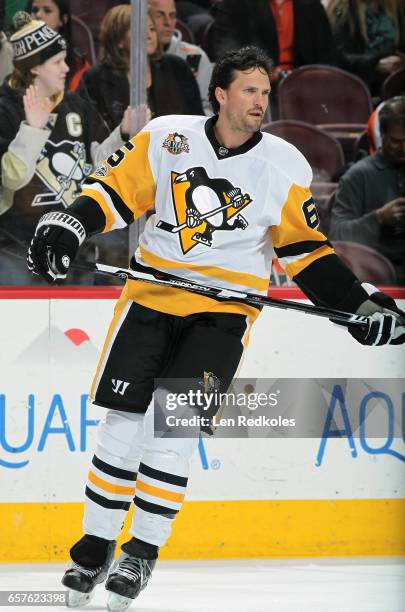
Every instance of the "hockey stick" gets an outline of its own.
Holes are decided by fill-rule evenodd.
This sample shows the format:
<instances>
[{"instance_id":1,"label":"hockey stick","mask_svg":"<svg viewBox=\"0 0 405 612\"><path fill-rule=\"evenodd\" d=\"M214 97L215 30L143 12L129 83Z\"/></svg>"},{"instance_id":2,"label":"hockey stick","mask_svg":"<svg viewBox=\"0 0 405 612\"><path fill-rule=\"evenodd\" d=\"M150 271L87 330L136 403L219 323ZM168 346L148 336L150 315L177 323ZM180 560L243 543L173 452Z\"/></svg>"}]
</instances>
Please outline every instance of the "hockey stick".
<instances>
[{"instance_id":1,"label":"hockey stick","mask_svg":"<svg viewBox=\"0 0 405 612\"><path fill-rule=\"evenodd\" d=\"M178 288L216 299L234 301L254 306L258 308L266 306L297 311L305 313L333 319L338 323L345 325L366 325L366 323L356 319L356 315L325 307L304 304L297 302L278 299L234 290L203 285L151 268L134 263L132 269L121 268L98 263L93 266L73 265L72 268L85 270L125 279L145 282L156 285Z\"/></svg>"},{"instance_id":2,"label":"hockey stick","mask_svg":"<svg viewBox=\"0 0 405 612\"><path fill-rule=\"evenodd\" d=\"M281 300L269 297L249 293L197 284L182 278L148 267L137 264L132 261L133 269L121 268L99 263L93 264L75 263L70 267L80 271L93 272L119 278L146 282L152 284L178 288L209 297L216 298L250 304L259 308L267 306L283 309L288 309L332 319L343 325L357 325L366 326L364 322L355 319L353 314L329 308L304 304L293 301ZM21 241L15 238L17 244L26 247ZM19 259L27 259L20 255L16 254Z\"/></svg>"},{"instance_id":3,"label":"hockey stick","mask_svg":"<svg viewBox=\"0 0 405 612\"><path fill-rule=\"evenodd\" d=\"M188 227L186 222L180 225L176 226L167 222L163 220L161 220L157 223L156 227L165 231L172 233L177 233L183 229ZM234 202L231 202L226 205L218 207L215 209L200 216L199 220L200 222L228 208L234 205ZM196 228L201 224L199 222Z\"/></svg>"}]
</instances>

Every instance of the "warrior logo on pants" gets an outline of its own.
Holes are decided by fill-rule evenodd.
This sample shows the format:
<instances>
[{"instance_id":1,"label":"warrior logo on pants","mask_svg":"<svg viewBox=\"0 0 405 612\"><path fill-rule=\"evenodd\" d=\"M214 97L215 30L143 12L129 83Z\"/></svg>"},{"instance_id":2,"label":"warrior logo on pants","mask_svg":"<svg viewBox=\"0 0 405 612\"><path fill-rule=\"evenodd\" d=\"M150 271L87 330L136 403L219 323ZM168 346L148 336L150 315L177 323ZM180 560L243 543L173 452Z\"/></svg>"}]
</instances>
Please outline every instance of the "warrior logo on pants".
<instances>
[{"instance_id":1,"label":"warrior logo on pants","mask_svg":"<svg viewBox=\"0 0 405 612\"><path fill-rule=\"evenodd\" d=\"M203 167L194 167L180 174L175 172L171 172L172 199L178 225L173 225L161 219L157 224L157 228L172 233L177 233L183 254L185 254L199 243L208 247L212 247L214 231L222 231L245 230L248 226L248 222L240 212L253 201L250 196L224 178L217 178L211 179Z\"/></svg>"}]
</instances>

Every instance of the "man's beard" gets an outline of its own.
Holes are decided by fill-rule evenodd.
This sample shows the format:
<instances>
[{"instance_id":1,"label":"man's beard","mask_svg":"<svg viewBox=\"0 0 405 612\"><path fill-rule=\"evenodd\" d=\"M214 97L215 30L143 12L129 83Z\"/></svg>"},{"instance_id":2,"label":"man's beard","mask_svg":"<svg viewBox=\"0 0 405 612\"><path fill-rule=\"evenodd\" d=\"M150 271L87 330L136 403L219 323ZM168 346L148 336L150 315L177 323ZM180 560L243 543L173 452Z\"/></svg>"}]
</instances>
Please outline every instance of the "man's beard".
<instances>
[{"instance_id":1,"label":"man's beard","mask_svg":"<svg viewBox=\"0 0 405 612\"><path fill-rule=\"evenodd\" d=\"M253 134L257 132L260 128L262 124L263 120L262 119L257 127L252 124L248 123L248 121L243 117L239 118L232 115L229 118L231 127L236 131L239 131L245 133L249 133Z\"/></svg>"}]
</instances>

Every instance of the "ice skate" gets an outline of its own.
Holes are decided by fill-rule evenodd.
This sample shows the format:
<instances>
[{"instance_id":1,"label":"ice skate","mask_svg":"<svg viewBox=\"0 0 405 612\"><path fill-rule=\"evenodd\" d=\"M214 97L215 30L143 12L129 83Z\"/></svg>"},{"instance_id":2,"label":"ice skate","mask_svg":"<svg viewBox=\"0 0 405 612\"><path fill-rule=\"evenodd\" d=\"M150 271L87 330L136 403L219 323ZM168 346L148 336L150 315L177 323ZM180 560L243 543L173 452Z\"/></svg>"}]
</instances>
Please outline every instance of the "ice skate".
<instances>
[{"instance_id":1,"label":"ice skate","mask_svg":"<svg viewBox=\"0 0 405 612\"><path fill-rule=\"evenodd\" d=\"M94 594L94 590L96 585L104 582L108 574L108 571L112 562L116 546L116 542L110 542L107 547L107 556L103 564L96 567L85 567L73 561L67 569L62 579L62 584L67 588L66 599L66 603L67 607L75 608L85 606L92 598Z\"/></svg>"},{"instance_id":2,"label":"ice skate","mask_svg":"<svg viewBox=\"0 0 405 612\"><path fill-rule=\"evenodd\" d=\"M156 563L156 559L150 560L132 556L123 552L113 565L109 574L105 587L110 592L107 603L108 612L121 612L127 610L133 601L146 586Z\"/></svg>"}]
</instances>

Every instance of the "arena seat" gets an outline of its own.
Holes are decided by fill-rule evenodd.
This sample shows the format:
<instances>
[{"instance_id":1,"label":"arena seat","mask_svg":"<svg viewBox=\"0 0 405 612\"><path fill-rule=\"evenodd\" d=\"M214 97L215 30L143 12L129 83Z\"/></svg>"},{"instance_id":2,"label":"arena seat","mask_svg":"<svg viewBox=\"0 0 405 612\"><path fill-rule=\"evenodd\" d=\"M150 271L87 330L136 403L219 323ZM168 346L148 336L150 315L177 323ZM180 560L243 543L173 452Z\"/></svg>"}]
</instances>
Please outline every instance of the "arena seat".
<instances>
[{"instance_id":1,"label":"arena seat","mask_svg":"<svg viewBox=\"0 0 405 612\"><path fill-rule=\"evenodd\" d=\"M184 22L177 18L176 23L176 27L181 33L183 42L184 41L193 44L195 43L194 36L190 28Z\"/></svg>"},{"instance_id":2,"label":"arena seat","mask_svg":"<svg viewBox=\"0 0 405 612\"><path fill-rule=\"evenodd\" d=\"M92 33L87 24L81 19L75 15L71 14L72 28L72 32L73 44L85 53L87 61L91 64L95 64L97 60L95 45Z\"/></svg>"},{"instance_id":3,"label":"arena seat","mask_svg":"<svg viewBox=\"0 0 405 612\"><path fill-rule=\"evenodd\" d=\"M395 270L391 262L383 255L377 251L369 247L359 243L342 241L333 241L332 245L338 255L344 262L362 282L369 282L385 286L393 286L397 284L397 280Z\"/></svg>"},{"instance_id":4,"label":"arena seat","mask_svg":"<svg viewBox=\"0 0 405 612\"><path fill-rule=\"evenodd\" d=\"M336 174L340 171L344 164L344 156L342 147L338 140L318 127L302 121L294 120L280 120L265 124L262 128L262 131L281 137L298 148L311 165L314 175L314 180L318 182L324 182L331 181Z\"/></svg>"},{"instance_id":5,"label":"arena seat","mask_svg":"<svg viewBox=\"0 0 405 612\"><path fill-rule=\"evenodd\" d=\"M393 97L400 95L405 95L405 68L401 68L390 75L386 78L382 86L382 99L387 100Z\"/></svg>"},{"instance_id":6,"label":"arena seat","mask_svg":"<svg viewBox=\"0 0 405 612\"><path fill-rule=\"evenodd\" d=\"M350 73L335 67L324 65L306 65L294 70L281 82L278 90L280 119L298 120L313 124L330 133L341 142L346 156L346 161L352 161L353 143L359 134L366 129L368 119L372 111L372 103L369 91L361 79Z\"/></svg>"}]
</instances>

